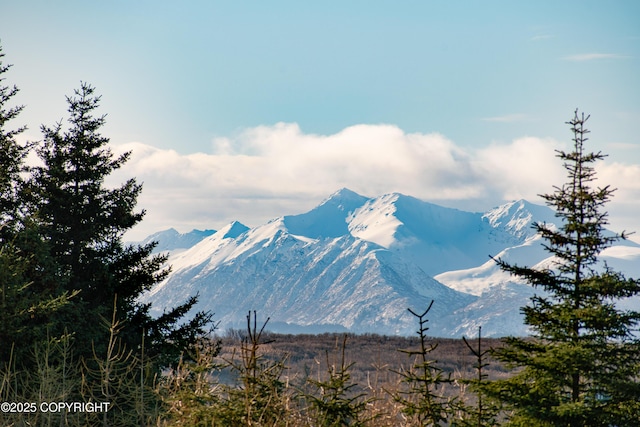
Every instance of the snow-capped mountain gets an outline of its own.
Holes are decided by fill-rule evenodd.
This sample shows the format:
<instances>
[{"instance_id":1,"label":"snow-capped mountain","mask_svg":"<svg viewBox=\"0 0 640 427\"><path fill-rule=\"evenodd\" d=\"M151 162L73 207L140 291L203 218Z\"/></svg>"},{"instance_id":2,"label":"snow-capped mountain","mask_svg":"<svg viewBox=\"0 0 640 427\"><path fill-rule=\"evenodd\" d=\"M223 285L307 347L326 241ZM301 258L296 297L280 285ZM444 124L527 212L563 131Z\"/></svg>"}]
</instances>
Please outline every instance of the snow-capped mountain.
<instances>
[{"instance_id":1,"label":"snow-capped mountain","mask_svg":"<svg viewBox=\"0 0 640 427\"><path fill-rule=\"evenodd\" d=\"M506 247L521 244L534 234L531 228L533 217L526 218L521 209L512 209L512 215L504 220L511 210L507 209L486 214L466 212L425 202L412 197L394 193L369 200L348 218L349 231L353 236L376 243L412 261L430 275L434 275L448 271L474 267L483 263ZM525 202L520 200L519 205L525 206Z\"/></svg>"},{"instance_id":2,"label":"snow-capped mountain","mask_svg":"<svg viewBox=\"0 0 640 427\"><path fill-rule=\"evenodd\" d=\"M211 310L222 327L242 327L248 310L258 310L274 330L301 331L343 330L392 334L413 334L416 328L415 320L406 309L424 310L431 300L435 301L429 316L430 333L439 336L473 336L482 325L484 335L526 334L519 309L534 291L528 286L516 283L496 267L489 255L527 266L549 261L532 227L533 222L553 223L556 219L551 209L521 200L506 204L483 214L447 208L395 193L370 199L343 188L307 213L280 217L252 229L235 221L185 250L172 252L169 262L174 269L169 277L142 297L159 312L182 302L192 295L199 294L198 310ZM631 244L622 248L610 248L607 261L628 267L640 258L640 248Z\"/></svg>"},{"instance_id":3,"label":"snow-capped mountain","mask_svg":"<svg viewBox=\"0 0 640 427\"><path fill-rule=\"evenodd\" d=\"M215 233L217 230L193 230L187 233L180 233L173 228L172 228L152 234L142 241L136 243L141 245L145 245L152 242L158 243L154 249L154 253L165 252L176 252L190 248L205 238Z\"/></svg>"}]
</instances>

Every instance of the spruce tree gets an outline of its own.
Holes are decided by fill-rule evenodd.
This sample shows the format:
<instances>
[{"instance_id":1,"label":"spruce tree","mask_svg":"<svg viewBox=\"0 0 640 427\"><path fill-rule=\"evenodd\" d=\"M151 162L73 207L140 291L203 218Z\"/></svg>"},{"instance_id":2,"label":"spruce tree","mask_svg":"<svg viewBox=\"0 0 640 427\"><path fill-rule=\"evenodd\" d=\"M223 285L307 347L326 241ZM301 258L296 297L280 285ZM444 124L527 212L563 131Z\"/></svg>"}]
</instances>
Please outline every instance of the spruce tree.
<instances>
[{"instance_id":1,"label":"spruce tree","mask_svg":"<svg viewBox=\"0 0 640 427\"><path fill-rule=\"evenodd\" d=\"M407 310L418 320L419 327L417 331L420 347L416 349L398 350L415 359L409 369L402 368L398 371L391 370L400 375L402 385L398 391L392 393L393 399L402 406L402 412L411 420L422 426L438 426L448 422L455 406L455 398L445 396L443 389L445 385L453 383L450 374L446 375L440 367L436 366L437 361L431 359L430 354L436 349L438 344L429 344L427 332L430 329L426 326L428 322L427 316L434 302L433 299L422 315L410 309Z\"/></svg>"},{"instance_id":2,"label":"spruce tree","mask_svg":"<svg viewBox=\"0 0 640 427\"><path fill-rule=\"evenodd\" d=\"M23 126L11 129L8 128L11 121L17 118L23 109L22 105L8 106L19 90L15 85L10 87L1 84L6 79L2 76L10 69L11 65L4 65L1 59L5 56L0 45L0 366L11 359L25 365L35 344L46 339L47 330L51 325L51 318L68 300L69 294L52 292L54 280L47 267L50 262L42 243L33 232L32 221L23 215L23 201L21 196L24 186L23 175L27 170L25 159L30 149L30 144L20 144L15 138L27 128Z\"/></svg>"},{"instance_id":3,"label":"spruce tree","mask_svg":"<svg viewBox=\"0 0 640 427\"><path fill-rule=\"evenodd\" d=\"M55 262L56 275L62 291L79 292L73 303L60 319L60 323L72 327L79 356L87 358L103 353L108 339L108 332L99 319L112 319L114 309L122 326L120 337L126 346L135 351L146 335L145 345L149 356L162 354L177 360L181 347L195 341L194 337L204 333L211 316L203 313L198 314L193 322L177 327L182 317L196 302L195 298L154 320L149 313L150 305L137 302L139 295L167 276L169 270L163 267L167 257L151 254L156 243L144 245L126 245L123 240L124 234L143 219L144 211L134 212L141 186L133 177L116 188L107 188L105 178L118 169L130 158L130 151L116 157L108 147L109 139L99 133L105 122L105 116L94 116L101 97L94 96L95 88L83 82L73 97L68 97L69 127L64 131L60 122L53 127L42 126L44 141L35 149L43 165L33 169L28 191L31 213L37 219L39 232Z\"/></svg>"},{"instance_id":4,"label":"spruce tree","mask_svg":"<svg viewBox=\"0 0 640 427\"><path fill-rule=\"evenodd\" d=\"M609 186L593 187L596 174L593 163L605 157L602 153L586 152L584 147L589 131L584 127L588 117L577 112L570 122L574 146L571 152L557 151L568 174L568 181L550 194L542 195L548 205L554 208L561 221L558 227L539 223L533 225L545 242L544 247L555 258L550 269L536 269L509 264L501 260L496 261L502 269L524 280L542 292L532 297L530 304L521 309L533 335L528 338L507 338L505 346L495 352L496 357L518 370L512 378L492 383L491 392L505 404L510 425L533 426L636 426L640 410L640 345L636 335L640 312L621 309L616 305L621 299L638 295L640 291L640 282L613 271L598 259L601 251L627 236L606 231L607 214L604 208L614 190Z\"/></svg>"},{"instance_id":5,"label":"spruce tree","mask_svg":"<svg viewBox=\"0 0 640 427\"><path fill-rule=\"evenodd\" d=\"M10 107L9 103L19 90L15 85L11 87L1 84L5 79L3 75L10 69L11 65L4 65L1 59L5 56L0 45L0 238L3 242L11 238L17 215L18 205L18 193L21 183L21 172L25 170L24 160L28 152L28 146L19 144L15 137L27 129L23 126L13 129L7 129L9 122L17 117L23 109L22 105Z\"/></svg>"}]
</instances>

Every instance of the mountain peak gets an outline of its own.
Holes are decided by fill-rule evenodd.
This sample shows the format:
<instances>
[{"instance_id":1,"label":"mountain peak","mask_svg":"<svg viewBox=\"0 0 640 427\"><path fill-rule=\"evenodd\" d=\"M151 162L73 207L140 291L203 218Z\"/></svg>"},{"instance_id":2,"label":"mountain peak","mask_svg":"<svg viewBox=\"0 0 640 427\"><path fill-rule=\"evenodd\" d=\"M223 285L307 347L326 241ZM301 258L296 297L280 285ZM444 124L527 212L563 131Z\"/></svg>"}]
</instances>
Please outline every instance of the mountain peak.
<instances>
[{"instance_id":1,"label":"mountain peak","mask_svg":"<svg viewBox=\"0 0 640 427\"><path fill-rule=\"evenodd\" d=\"M168 251L184 250L191 247L210 235L214 234L217 230L199 230L195 229L187 233L180 233L174 228L171 228L155 233L144 239L140 244L144 245L153 242L157 242L153 252L156 253Z\"/></svg>"},{"instance_id":2,"label":"mountain peak","mask_svg":"<svg viewBox=\"0 0 640 427\"><path fill-rule=\"evenodd\" d=\"M307 213L281 217L251 229L236 221L229 223L214 235L181 252L171 250L169 262L174 269L165 280L154 287L141 301L153 303L152 307L157 314L192 295L201 294L196 310L216 311L217 320L227 327L239 327L248 309L260 309L278 322L294 325L331 325L357 332L412 333L414 320L406 311L406 306L421 307L435 299L434 325L430 332L438 336L474 332L481 323L493 334L523 334L520 309L533 291L531 287L517 283L488 258L490 254L516 264L537 266L549 261L549 256L530 225L534 222L558 224L559 220L550 208L519 200L508 202L485 213L470 212L439 206L401 193L390 193L369 199L343 187ZM605 255L607 263L620 272L637 266L640 252L636 247L613 246ZM186 236L201 237L205 232L192 232L182 236L174 230L165 230L173 249L177 243L186 248Z\"/></svg>"},{"instance_id":3,"label":"mountain peak","mask_svg":"<svg viewBox=\"0 0 640 427\"><path fill-rule=\"evenodd\" d=\"M241 234L249 230L249 227L237 221L232 221L231 223L221 229L219 232L223 234L222 238L231 238L235 239Z\"/></svg>"},{"instance_id":4,"label":"mountain peak","mask_svg":"<svg viewBox=\"0 0 640 427\"><path fill-rule=\"evenodd\" d=\"M353 204L354 202L359 205L363 204L368 198L365 197L345 187L337 191L332 194L327 198L321 202L319 206L324 205L328 203L341 205L345 203L349 205Z\"/></svg>"},{"instance_id":5,"label":"mountain peak","mask_svg":"<svg viewBox=\"0 0 640 427\"><path fill-rule=\"evenodd\" d=\"M483 215L483 219L487 220L492 227L497 228L502 228L517 238L527 238L536 235L532 228L534 222L556 223L557 219L552 209L545 206L537 205L523 199L511 201L490 210Z\"/></svg>"},{"instance_id":6,"label":"mountain peak","mask_svg":"<svg viewBox=\"0 0 640 427\"><path fill-rule=\"evenodd\" d=\"M313 238L326 237L339 237L349 233L347 221L349 215L368 201L369 199L354 192L348 189L344 188L334 193L309 212L297 215L288 215L283 218L284 225L291 234Z\"/></svg>"}]
</instances>

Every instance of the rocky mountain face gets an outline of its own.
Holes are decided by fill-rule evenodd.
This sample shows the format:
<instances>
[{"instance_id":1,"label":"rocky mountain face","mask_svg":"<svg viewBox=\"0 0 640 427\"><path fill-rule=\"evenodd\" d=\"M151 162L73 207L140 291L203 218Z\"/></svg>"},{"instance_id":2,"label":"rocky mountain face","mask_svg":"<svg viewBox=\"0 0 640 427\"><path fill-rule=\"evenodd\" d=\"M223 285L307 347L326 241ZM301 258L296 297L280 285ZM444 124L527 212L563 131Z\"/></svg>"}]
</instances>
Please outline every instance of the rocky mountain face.
<instances>
[{"instance_id":1,"label":"rocky mountain face","mask_svg":"<svg viewBox=\"0 0 640 427\"><path fill-rule=\"evenodd\" d=\"M396 193L370 199L343 188L306 213L280 217L252 229L236 221L215 232L192 232L193 244L183 235L169 231L148 237L161 241L160 248L171 252L172 275L142 297L159 313L195 294L199 295L198 310L210 310L223 329L243 327L248 310L257 310L263 318L270 317L270 328L275 331L294 332L348 331L387 334L414 334L416 321L407 310L422 311L434 300L429 317L430 333L436 336L474 336L481 325L485 336L526 335L520 310L534 291L531 287L517 282L497 268L490 255L529 266L551 262L531 227L534 222L554 223L557 219L549 208L520 200L503 205L484 213L467 212L440 206ZM625 272L639 269L640 248L630 241L607 250L603 255L609 264Z\"/></svg>"}]
</instances>

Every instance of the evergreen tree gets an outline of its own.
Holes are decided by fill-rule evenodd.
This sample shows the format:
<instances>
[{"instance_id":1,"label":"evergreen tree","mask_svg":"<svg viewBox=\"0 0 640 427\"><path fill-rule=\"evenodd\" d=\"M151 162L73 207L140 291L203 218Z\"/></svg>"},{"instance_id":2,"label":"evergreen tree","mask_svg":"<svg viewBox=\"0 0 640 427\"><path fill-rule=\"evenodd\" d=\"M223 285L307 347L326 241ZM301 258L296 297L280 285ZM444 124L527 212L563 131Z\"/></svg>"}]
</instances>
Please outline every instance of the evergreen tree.
<instances>
[{"instance_id":1,"label":"evergreen tree","mask_svg":"<svg viewBox=\"0 0 640 427\"><path fill-rule=\"evenodd\" d=\"M71 306L59 320L61 324L71 325L76 338L75 346L82 357L89 358L95 353L102 354L108 339L108 332L99 319L112 319L114 309L122 326L120 336L125 346L135 351L146 334L147 355L154 356L161 352L177 361L182 345L203 332L211 317L201 312L192 322L177 328L177 322L196 302L195 298L154 320L149 313L150 305L137 302L137 297L167 276L169 270L162 267L167 257L150 255L156 243L145 245L124 245L123 235L143 219L145 211L134 212L141 186L132 178L117 188L106 188L105 178L118 169L129 159L130 152L115 157L107 145L109 140L98 132L105 122L105 116L93 116L101 98L94 95L94 88L83 82L73 97L68 97L69 129L63 130L60 122L51 128L43 125L44 142L35 149L43 165L33 169L28 191L31 214L37 219L39 232L56 264L56 275L63 291L80 291ZM173 342L166 335L176 338Z\"/></svg>"},{"instance_id":2,"label":"evergreen tree","mask_svg":"<svg viewBox=\"0 0 640 427\"><path fill-rule=\"evenodd\" d=\"M355 361L347 365L345 356L347 336L345 333L342 343L340 361L330 361L329 352L326 351L327 376L326 380L308 378L307 382L312 386L313 392L303 394L302 397L309 402L307 410L315 421L315 425L328 427L343 426L363 427L377 417L367 417L367 408L375 399L366 397L366 393L358 390L359 385L352 380L350 370L354 365Z\"/></svg>"},{"instance_id":3,"label":"evergreen tree","mask_svg":"<svg viewBox=\"0 0 640 427\"><path fill-rule=\"evenodd\" d=\"M11 359L18 360L24 364L34 344L47 338L47 330L51 325L51 316L67 302L68 294L51 292L53 277L48 273L47 266L50 260L43 249L43 244L33 233L32 222L21 214L23 204L20 196L24 185L22 173L27 171L24 161L30 149L30 144L20 145L15 138L25 130L24 126L9 130L7 125L23 111L23 106L7 106L19 90L16 86L10 87L0 84L0 366ZM1 59L5 56L0 45L0 76L6 73L12 65L3 65ZM5 79L1 76L0 83Z\"/></svg>"},{"instance_id":4,"label":"evergreen tree","mask_svg":"<svg viewBox=\"0 0 640 427\"><path fill-rule=\"evenodd\" d=\"M518 370L512 378L492 384L491 392L502 400L510 420L509 425L536 426L637 426L640 409L640 344L635 335L640 317L640 313L617 308L616 301L640 294L640 281L626 278L598 261L599 253L617 240L625 238L624 234L611 234L605 230L608 214L602 210L614 191L608 186L595 189L592 185L596 175L593 164L605 155L584 152L587 130L584 123L589 119L576 111L573 120L569 121L573 135L574 148L572 152L557 152L568 173L568 182L543 197L561 220L559 227L535 223L535 228L545 241L544 248L555 257L553 269L536 269L512 265L497 259L500 268L526 281L543 292L531 298L531 304L521 309L534 337L528 338L507 338L505 347L496 351L495 356Z\"/></svg>"},{"instance_id":5,"label":"evergreen tree","mask_svg":"<svg viewBox=\"0 0 640 427\"><path fill-rule=\"evenodd\" d=\"M485 389L489 381L485 368L489 366L488 357L492 349L483 349L482 342L482 327L478 328L477 348L475 347L463 336L462 338L465 345L470 350L472 355L476 358L476 362L473 366L477 374L476 378L470 379L462 379L460 383L469 385L471 390L475 395L475 403L471 406L466 404L462 398L459 402L457 410L459 413L454 425L461 427L480 427L493 426L497 425L497 415L499 412L499 407L496 401L489 399Z\"/></svg>"},{"instance_id":6,"label":"evergreen tree","mask_svg":"<svg viewBox=\"0 0 640 427\"><path fill-rule=\"evenodd\" d=\"M427 330L427 316L434 302L433 300L422 314L417 313L410 309L407 310L418 320L419 326L417 333L419 338L420 348L413 350L398 350L415 359L410 369L402 369L398 371L392 371L400 375L403 386L397 391L392 393L392 398L402 406L402 412L411 420L421 426L441 426L449 420L455 406L455 399L444 395L443 386L453 383L450 374L446 375L442 369L436 365L437 361L431 359L430 354L437 348L437 344L428 343Z\"/></svg>"},{"instance_id":7,"label":"evergreen tree","mask_svg":"<svg viewBox=\"0 0 640 427\"><path fill-rule=\"evenodd\" d=\"M11 238L12 230L16 220L18 205L18 193L21 182L21 174L24 170L24 160L28 152L28 147L19 144L15 137L25 130L24 126L11 130L7 129L8 123L17 117L23 109L22 105L11 107L7 105L19 90L16 86L9 87L2 84L5 79L3 75L10 69L11 65L4 65L1 59L5 56L0 45L0 238L3 242Z\"/></svg>"},{"instance_id":8,"label":"evergreen tree","mask_svg":"<svg viewBox=\"0 0 640 427\"><path fill-rule=\"evenodd\" d=\"M241 342L239 360L235 358L235 351L231 360L226 360L228 366L237 376L238 383L236 387L228 386L223 388L223 396L217 406L217 416L222 425L245 426L284 426L288 423L285 418L286 410L286 395L285 384L281 378L283 372L286 368L284 359L269 360L262 352L261 348L265 343L262 337L269 318L263 324L259 330L255 311L250 311L247 316L247 336Z\"/></svg>"}]
</instances>

